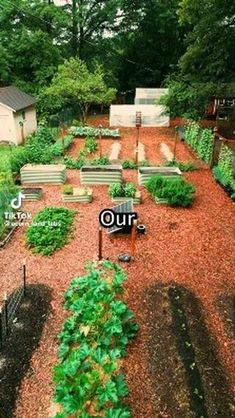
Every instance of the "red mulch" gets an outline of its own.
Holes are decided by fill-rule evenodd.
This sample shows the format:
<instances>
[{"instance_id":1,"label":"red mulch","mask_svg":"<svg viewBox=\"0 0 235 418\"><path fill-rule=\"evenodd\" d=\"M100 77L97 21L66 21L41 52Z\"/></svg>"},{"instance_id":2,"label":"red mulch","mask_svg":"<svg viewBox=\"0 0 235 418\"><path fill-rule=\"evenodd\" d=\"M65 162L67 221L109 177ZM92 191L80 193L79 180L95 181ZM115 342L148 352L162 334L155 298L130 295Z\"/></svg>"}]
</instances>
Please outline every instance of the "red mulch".
<instances>
[{"instance_id":1,"label":"red mulch","mask_svg":"<svg viewBox=\"0 0 235 418\"><path fill-rule=\"evenodd\" d=\"M232 386L235 369L231 336L224 325L223 318L217 306L217 298L231 296L235 292L233 255L235 242L234 225L234 205L213 179L210 171L203 169L185 176L197 187L196 201L192 209L177 209L156 205L148 194L142 188L143 204L136 207L141 220L147 227L147 235L138 238L135 262L124 266L128 275L125 297L141 328L137 339L131 344L125 364L130 394L128 401L134 418L156 418L153 407L158 401L149 369L150 359L149 343L150 319L149 307L146 302L146 295L151 285L175 283L188 289L199 299L202 304L207 325L211 333L216 339L219 357ZM85 260L97 258L98 224L98 214L101 209L111 206L106 186L94 187L94 202L89 205L66 204L67 207L74 207L78 209L75 225L74 237L68 245L49 258L34 255L24 246L24 230L18 230L10 243L1 252L0 266L2 291L13 289L18 281L23 258L27 256L28 282L45 284L51 287L53 299L51 306L51 313L46 323L40 345L33 355L29 372L22 382L16 412L16 418L48 418L52 395L51 370L56 361L57 346L56 337L66 316L62 306L64 292L67 288L71 278L82 273ZM158 150L160 142L164 141L172 147L174 142L174 128L169 128L141 129L141 141L146 144L147 158L152 162L160 161L161 157ZM33 213L47 205L62 205L59 186L43 186L44 196L40 202L26 204L24 208ZM129 242L127 237L111 238L105 234L104 245L104 256L116 261L118 254L129 251ZM122 129L122 158L133 158L132 148L135 142L135 129ZM182 160L193 159L191 154L181 142L177 150L177 158ZM69 182L75 185L79 183L79 172L71 170L69 174ZM137 171L125 171L125 178L137 182ZM77 141L71 152L77 152Z\"/></svg>"}]
</instances>

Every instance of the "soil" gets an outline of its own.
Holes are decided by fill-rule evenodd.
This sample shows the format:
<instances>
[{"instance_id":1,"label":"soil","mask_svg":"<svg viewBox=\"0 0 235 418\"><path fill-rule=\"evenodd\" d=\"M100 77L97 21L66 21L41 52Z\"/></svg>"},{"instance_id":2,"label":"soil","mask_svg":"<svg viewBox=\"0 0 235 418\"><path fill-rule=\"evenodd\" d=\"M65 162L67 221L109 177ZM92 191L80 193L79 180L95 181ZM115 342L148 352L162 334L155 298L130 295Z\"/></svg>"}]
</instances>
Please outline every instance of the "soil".
<instances>
[{"instance_id":1,"label":"soil","mask_svg":"<svg viewBox=\"0 0 235 418\"><path fill-rule=\"evenodd\" d=\"M195 154L180 141L177 145L176 159L183 162L191 160L200 167L197 171L183 175L196 186L196 200L191 209L171 208L165 205L156 205L144 188L140 187L143 203L136 208L142 224L146 225L147 235L138 235L134 262L122 264L127 274L124 297L140 326L138 336L130 345L128 355L124 363L130 394L127 400L134 418L198 418L203 416L211 418L226 418L232 409L230 398L234 383L235 370L232 328L226 326L225 315L218 300L229 301L235 295L234 267L234 246L235 242L234 205L224 191L215 181L210 170L196 158ZM18 228L12 240L1 252L0 265L1 276L0 281L2 291L14 291L23 259L27 259L28 282L32 285L41 285L51 288L51 312L42 323L35 350L30 352L30 372L19 376L15 418L48 418L53 396L52 369L57 360L57 335L61 329L66 313L63 308L63 295L73 277L83 274L86 259L98 259L98 217L101 210L111 206L107 186L93 186L94 202L83 206L75 203L61 204L61 187L44 185L42 200L35 202L25 202L24 210L35 215L44 206L55 205L77 209L73 238L65 247L49 257L33 254L26 248L24 237L25 227ZM171 128L142 128L140 134L140 141L145 144L148 159L152 163L161 162L160 145L163 141L174 151L175 129ZM116 262L119 254L130 254L130 238L126 236L112 236L103 233L103 255ZM136 138L136 129L121 129L122 159L132 159ZM173 287L181 293L180 302L184 320L187 325L187 335L180 332L180 318L177 312L178 307L169 291ZM76 170L68 170L68 183L75 187L80 187L80 173ZM137 183L137 170L124 170L124 180ZM186 337L190 347L188 358L181 344ZM109 153L112 141L102 140L102 145ZM108 123L108 118L93 120L96 125ZM9 412L14 409L16 395L8 404ZM232 308L227 308L228 315L232 320ZM76 149L77 139L71 150L71 156ZM194 363L195 373L189 367ZM194 378L198 387L193 389ZM33 343L28 336L27 345ZM45 295L45 302L48 306L48 299Z\"/></svg>"},{"instance_id":2,"label":"soil","mask_svg":"<svg viewBox=\"0 0 235 418\"><path fill-rule=\"evenodd\" d=\"M33 372L30 363L32 354L40 342L44 324L48 317L49 313L51 297L51 292L49 288L39 285L32 285L27 287L26 294L16 313L15 319L10 329L8 337L4 340L0 355L0 418L12 418L14 415L14 410L19 392L21 381L25 376L30 376Z\"/></svg>"}]
</instances>

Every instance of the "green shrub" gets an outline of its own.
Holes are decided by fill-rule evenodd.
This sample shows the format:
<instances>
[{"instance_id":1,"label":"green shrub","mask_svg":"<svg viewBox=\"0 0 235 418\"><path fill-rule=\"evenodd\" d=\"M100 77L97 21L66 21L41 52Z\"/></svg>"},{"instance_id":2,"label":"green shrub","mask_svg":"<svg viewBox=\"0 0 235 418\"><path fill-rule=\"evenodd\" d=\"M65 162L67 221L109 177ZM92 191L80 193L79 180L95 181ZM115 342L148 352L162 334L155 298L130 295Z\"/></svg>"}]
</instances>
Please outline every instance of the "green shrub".
<instances>
[{"instance_id":1,"label":"green shrub","mask_svg":"<svg viewBox=\"0 0 235 418\"><path fill-rule=\"evenodd\" d=\"M124 196L123 185L120 183L114 183L109 186L109 196L113 198L119 197L123 197Z\"/></svg>"},{"instance_id":2,"label":"green shrub","mask_svg":"<svg viewBox=\"0 0 235 418\"><path fill-rule=\"evenodd\" d=\"M137 190L136 185L133 183L114 183L116 184L111 184L109 187L109 196L113 198L120 197L125 197L134 198Z\"/></svg>"},{"instance_id":3,"label":"green shrub","mask_svg":"<svg viewBox=\"0 0 235 418\"><path fill-rule=\"evenodd\" d=\"M102 155L97 159L91 160L87 162L89 165L96 166L109 165L110 163L110 162L107 156Z\"/></svg>"},{"instance_id":4,"label":"green shrub","mask_svg":"<svg viewBox=\"0 0 235 418\"><path fill-rule=\"evenodd\" d=\"M182 178L172 179L162 177L158 176L152 176L149 180L146 186L147 190L151 193L154 198L162 199L166 200L169 205L172 206L188 207L192 205L194 199L195 187L187 182Z\"/></svg>"},{"instance_id":5,"label":"green shrub","mask_svg":"<svg viewBox=\"0 0 235 418\"><path fill-rule=\"evenodd\" d=\"M69 195L73 195L73 186L69 185L64 185L62 189L62 194Z\"/></svg>"},{"instance_id":6,"label":"green shrub","mask_svg":"<svg viewBox=\"0 0 235 418\"><path fill-rule=\"evenodd\" d=\"M143 160L139 162L139 166L142 167L150 167L151 165L148 160Z\"/></svg>"},{"instance_id":7,"label":"green shrub","mask_svg":"<svg viewBox=\"0 0 235 418\"><path fill-rule=\"evenodd\" d=\"M47 256L51 255L58 249L62 248L68 241L70 232L71 232L73 222L76 212L69 210L65 208L57 207L47 207L39 212L34 218L32 223L29 227L26 232L26 242L29 247L36 253L40 253Z\"/></svg>"},{"instance_id":8,"label":"green shrub","mask_svg":"<svg viewBox=\"0 0 235 418\"><path fill-rule=\"evenodd\" d=\"M85 149L86 153L91 154L96 152L98 147L98 145L94 137L87 137L85 141Z\"/></svg>"},{"instance_id":9,"label":"green shrub","mask_svg":"<svg viewBox=\"0 0 235 418\"><path fill-rule=\"evenodd\" d=\"M58 356L59 360L54 370L55 400L61 407L61 416L68 418L72 416L83 417L130 418L129 410L121 403L123 397L127 396L128 392L124 375L120 373L120 359L127 354L127 347L129 340L135 337L138 327L133 320L133 315L125 303L120 300L120 296L123 292L123 283L126 277L122 269L117 265L108 261L104 261L98 264L90 263L86 269L86 275L74 279L65 295L65 307L71 314L65 322L62 331L59 335L60 344Z\"/></svg>"},{"instance_id":10,"label":"green shrub","mask_svg":"<svg viewBox=\"0 0 235 418\"><path fill-rule=\"evenodd\" d=\"M192 172L196 170L197 170L197 168L194 163L189 161L190 162L180 162L176 160L171 160L173 161L169 161L164 165L171 167L177 167L183 172Z\"/></svg>"},{"instance_id":11,"label":"green shrub","mask_svg":"<svg viewBox=\"0 0 235 418\"><path fill-rule=\"evenodd\" d=\"M137 190L136 185L133 183L129 182L124 185L124 196L127 197L134 198Z\"/></svg>"},{"instance_id":12,"label":"green shrub","mask_svg":"<svg viewBox=\"0 0 235 418\"><path fill-rule=\"evenodd\" d=\"M13 210L10 204L12 199L16 197L18 191L18 187L15 186L13 181L11 172L9 171L3 171L5 172L0 172L0 238L8 228L5 217L5 212L12 212Z\"/></svg>"},{"instance_id":13,"label":"green shrub","mask_svg":"<svg viewBox=\"0 0 235 418\"><path fill-rule=\"evenodd\" d=\"M137 167L137 165L135 161L133 160L124 160L122 164L123 169L136 169Z\"/></svg>"},{"instance_id":14,"label":"green shrub","mask_svg":"<svg viewBox=\"0 0 235 418\"><path fill-rule=\"evenodd\" d=\"M151 176L146 185L147 186L145 186L148 191L153 197L157 196L157 192L163 187L164 178L156 175L155 176Z\"/></svg>"},{"instance_id":15,"label":"green shrub","mask_svg":"<svg viewBox=\"0 0 235 418\"><path fill-rule=\"evenodd\" d=\"M19 147L15 147L12 152L10 158L10 164L12 172L19 173L21 168L26 164L48 164L52 163L54 159L63 155L65 149L69 148L73 140L73 136L71 135L66 136L63 140L61 138L55 141L55 131L44 126L39 128L35 134L30 136L26 139L25 146Z\"/></svg>"}]
</instances>

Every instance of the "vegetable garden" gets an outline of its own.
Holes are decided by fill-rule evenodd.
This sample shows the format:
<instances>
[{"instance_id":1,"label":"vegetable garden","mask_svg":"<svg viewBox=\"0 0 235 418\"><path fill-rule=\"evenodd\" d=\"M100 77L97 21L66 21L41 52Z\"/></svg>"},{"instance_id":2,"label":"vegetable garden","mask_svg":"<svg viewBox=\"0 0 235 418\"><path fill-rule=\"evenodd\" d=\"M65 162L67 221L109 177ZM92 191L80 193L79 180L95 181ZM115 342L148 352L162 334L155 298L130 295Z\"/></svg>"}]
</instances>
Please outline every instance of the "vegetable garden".
<instances>
[{"instance_id":1,"label":"vegetable garden","mask_svg":"<svg viewBox=\"0 0 235 418\"><path fill-rule=\"evenodd\" d=\"M20 189L18 173L24 163L67 163L67 178L65 186L43 184L39 200L23 202L23 210L32 214L32 220L27 226L18 227L10 242L1 249L1 286L8 294L13 291L22 259L26 259L29 285L43 286L51 291L51 300L45 299L46 306L38 326L39 334L26 360L22 359L21 381L14 382L8 373L9 384L16 389L10 401L1 396L0 403L13 411L17 418L62 418L83 417L125 418L186 417L192 418L221 416L230 418L234 410L230 393L234 374L232 343L233 333L232 323L234 290L232 253L234 249L234 208L232 200L215 180L207 165L199 164L199 154L208 163L211 150L211 137L208 130L200 135L200 148L193 138L191 127L187 128L190 139L178 142L174 161L165 163L160 151L160 143L165 142L173 152L175 141L174 128L142 129L141 140L145 147L147 161L143 166L180 168L182 175L175 178L152 177L145 186L138 184L137 164L133 159L136 140L134 129L121 129L119 138L101 138L90 131L88 136L58 138L57 134L43 126L34 137L28 139L24 147L14 148L7 154L7 160L12 166L13 174L6 169L0 180L11 197ZM124 236L112 237L104 233L103 238L104 261L97 263L98 217L101 209L113 206L110 198L132 198L141 191L141 201L135 207L141 221L146 227L147 234L137 236L135 260L121 267L116 264L118 255L128 251L130 241ZM82 204L68 199L76 197L76 191L81 182L80 168L85 164L106 165L112 144L116 141L121 143L120 162L123 180L117 184L92 186L93 200ZM229 184L233 182L232 157L223 146L218 166ZM21 330L21 315L13 326ZM155 204L158 199L165 199L164 204ZM90 191L86 186L83 193Z\"/></svg>"}]
</instances>

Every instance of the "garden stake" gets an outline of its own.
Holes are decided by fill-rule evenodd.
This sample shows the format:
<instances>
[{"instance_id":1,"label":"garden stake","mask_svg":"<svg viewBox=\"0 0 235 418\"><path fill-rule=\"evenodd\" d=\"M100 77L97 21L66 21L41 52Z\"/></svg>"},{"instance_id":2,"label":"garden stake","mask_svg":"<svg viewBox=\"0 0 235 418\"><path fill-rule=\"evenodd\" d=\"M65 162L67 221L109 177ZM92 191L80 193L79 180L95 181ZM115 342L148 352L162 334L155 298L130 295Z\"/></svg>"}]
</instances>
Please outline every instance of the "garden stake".
<instances>
[{"instance_id":1,"label":"garden stake","mask_svg":"<svg viewBox=\"0 0 235 418\"><path fill-rule=\"evenodd\" d=\"M131 255L132 261L135 257L136 241L136 234L137 220L135 220L132 227L131 234Z\"/></svg>"},{"instance_id":2,"label":"garden stake","mask_svg":"<svg viewBox=\"0 0 235 418\"><path fill-rule=\"evenodd\" d=\"M101 241L103 241L102 237L103 239L102 234L102 228L100 225L99 230L99 245L98 258L100 262L103 259L102 254L102 246L103 242Z\"/></svg>"}]
</instances>

